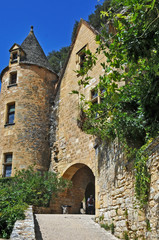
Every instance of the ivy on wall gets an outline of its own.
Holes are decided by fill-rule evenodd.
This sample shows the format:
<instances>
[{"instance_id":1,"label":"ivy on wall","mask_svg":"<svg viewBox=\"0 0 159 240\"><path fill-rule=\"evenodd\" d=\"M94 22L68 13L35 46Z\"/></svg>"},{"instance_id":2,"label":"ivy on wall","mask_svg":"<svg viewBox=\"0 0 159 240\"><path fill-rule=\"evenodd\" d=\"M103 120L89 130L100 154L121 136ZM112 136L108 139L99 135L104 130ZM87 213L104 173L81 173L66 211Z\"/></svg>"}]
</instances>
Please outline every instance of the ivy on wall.
<instances>
[{"instance_id":1,"label":"ivy on wall","mask_svg":"<svg viewBox=\"0 0 159 240\"><path fill-rule=\"evenodd\" d=\"M98 47L95 53L91 53L89 50L85 52L86 58L82 68L77 72L81 77L77 84L84 87L88 85L91 78L91 70L96 64L98 57L101 53L105 55L105 62L101 63L104 72L99 76L99 83L95 88L102 100L99 105L86 100L85 96L74 90L73 93L78 94L80 99L80 104L81 112L79 116L78 123L81 129L87 133L94 135L103 140L111 141L118 137L128 158L136 158L134 166L135 170L136 182L135 189L137 198L140 202L141 207L144 207L148 200L150 176L147 167L147 157L144 150L151 138L155 138L159 132L159 75L159 7L159 3L154 0L145 0L144 3L140 0L112 0L110 9L106 12L101 12L101 17L108 16L109 27L110 31L102 24L103 29L100 35L96 36L96 40Z\"/></svg>"}]
</instances>

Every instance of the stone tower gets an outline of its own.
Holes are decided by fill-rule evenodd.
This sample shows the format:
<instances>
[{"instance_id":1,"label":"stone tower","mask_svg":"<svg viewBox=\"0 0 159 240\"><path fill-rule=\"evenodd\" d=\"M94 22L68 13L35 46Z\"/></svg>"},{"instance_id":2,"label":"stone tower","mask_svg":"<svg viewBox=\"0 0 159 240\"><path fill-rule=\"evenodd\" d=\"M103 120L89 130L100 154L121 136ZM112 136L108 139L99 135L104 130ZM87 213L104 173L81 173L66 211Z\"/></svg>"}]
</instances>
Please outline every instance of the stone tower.
<instances>
[{"instance_id":1,"label":"stone tower","mask_svg":"<svg viewBox=\"0 0 159 240\"><path fill-rule=\"evenodd\" d=\"M20 169L25 168L29 165L35 164L36 168L40 170L46 170L49 168L50 158L49 133L50 121L50 110L56 84L58 78L49 65L48 61L40 45L33 32L33 27L31 27L31 31L21 45L15 44L11 47L9 65L1 72L1 83L2 81L0 99L0 175L5 176L13 176L15 171L14 168Z\"/></svg>"}]
</instances>

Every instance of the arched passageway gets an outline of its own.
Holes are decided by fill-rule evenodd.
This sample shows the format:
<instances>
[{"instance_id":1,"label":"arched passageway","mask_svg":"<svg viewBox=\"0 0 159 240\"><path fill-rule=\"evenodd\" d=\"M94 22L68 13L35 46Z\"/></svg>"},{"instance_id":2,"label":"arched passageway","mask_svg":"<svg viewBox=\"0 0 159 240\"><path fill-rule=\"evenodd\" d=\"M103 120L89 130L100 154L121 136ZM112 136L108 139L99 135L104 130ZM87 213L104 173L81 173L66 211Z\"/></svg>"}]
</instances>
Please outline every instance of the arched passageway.
<instances>
[{"instance_id":1,"label":"arched passageway","mask_svg":"<svg viewBox=\"0 0 159 240\"><path fill-rule=\"evenodd\" d=\"M84 164L75 164L73 165L67 169L63 175L63 177L72 181L72 185L71 189L66 190L64 193L60 194L60 195L56 201L56 204L54 204L54 213L58 213L62 212L61 207L63 205L67 205L72 206L68 209L70 213L79 213L83 202L83 208L86 209L86 203L87 199L90 195L90 194L94 196L95 198L95 179L94 175L92 171L89 167Z\"/></svg>"}]
</instances>

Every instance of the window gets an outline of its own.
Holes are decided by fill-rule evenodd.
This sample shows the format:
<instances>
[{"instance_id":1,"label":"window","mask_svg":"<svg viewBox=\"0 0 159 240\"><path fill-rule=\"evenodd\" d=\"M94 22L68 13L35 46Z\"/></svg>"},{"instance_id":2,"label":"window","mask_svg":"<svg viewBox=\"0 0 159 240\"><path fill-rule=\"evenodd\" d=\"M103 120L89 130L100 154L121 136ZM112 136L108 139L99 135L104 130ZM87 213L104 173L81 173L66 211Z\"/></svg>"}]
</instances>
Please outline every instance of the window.
<instances>
[{"instance_id":1,"label":"window","mask_svg":"<svg viewBox=\"0 0 159 240\"><path fill-rule=\"evenodd\" d=\"M79 70L83 69L84 65L84 60L85 62L86 55L85 51L87 50L87 46L88 45L84 46L81 50L77 52L77 59L76 63L78 64L78 70Z\"/></svg>"},{"instance_id":2,"label":"window","mask_svg":"<svg viewBox=\"0 0 159 240\"><path fill-rule=\"evenodd\" d=\"M15 114L15 103L11 103L13 104L8 104L7 107L8 108L7 115L7 119L6 124L14 124Z\"/></svg>"},{"instance_id":3,"label":"window","mask_svg":"<svg viewBox=\"0 0 159 240\"><path fill-rule=\"evenodd\" d=\"M80 64L80 69L83 69L84 67L84 63L86 55L84 51L83 49L83 53L82 51L79 57L80 57L79 66Z\"/></svg>"},{"instance_id":4,"label":"window","mask_svg":"<svg viewBox=\"0 0 159 240\"><path fill-rule=\"evenodd\" d=\"M10 73L10 80L9 85L15 85L17 81L17 72L12 72L14 73Z\"/></svg>"},{"instance_id":5,"label":"window","mask_svg":"<svg viewBox=\"0 0 159 240\"><path fill-rule=\"evenodd\" d=\"M99 100L97 99L98 97L98 90L97 89L93 89L91 92L91 99L93 102Z\"/></svg>"},{"instance_id":6,"label":"window","mask_svg":"<svg viewBox=\"0 0 159 240\"><path fill-rule=\"evenodd\" d=\"M17 52L13 52L12 55L12 62L17 62L18 54Z\"/></svg>"},{"instance_id":7,"label":"window","mask_svg":"<svg viewBox=\"0 0 159 240\"><path fill-rule=\"evenodd\" d=\"M12 168L12 153L6 153L4 156L4 165L3 163L4 167L3 176L6 177L10 177L11 176Z\"/></svg>"},{"instance_id":8,"label":"window","mask_svg":"<svg viewBox=\"0 0 159 240\"><path fill-rule=\"evenodd\" d=\"M98 104L105 102L104 101L104 99L103 94L104 96L105 89L104 89L95 88L91 90L91 94L90 95L92 96L90 96L92 104L95 106ZM98 117L98 113L97 112L95 117L97 118Z\"/></svg>"}]
</instances>

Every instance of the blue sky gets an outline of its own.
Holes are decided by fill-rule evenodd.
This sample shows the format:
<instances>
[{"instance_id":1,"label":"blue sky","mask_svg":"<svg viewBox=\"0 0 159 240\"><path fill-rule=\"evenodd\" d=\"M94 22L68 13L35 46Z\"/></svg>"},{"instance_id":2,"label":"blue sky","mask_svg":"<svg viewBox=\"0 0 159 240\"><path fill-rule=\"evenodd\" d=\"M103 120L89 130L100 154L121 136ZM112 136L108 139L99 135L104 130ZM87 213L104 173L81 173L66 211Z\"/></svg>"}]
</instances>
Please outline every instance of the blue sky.
<instances>
[{"instance_id":1,"label":"blue sky","mask_svg":"<svg viewBox=\"0 0 159 240\"><path fill-rule=\"evenodd\" d=\"M102 3L102 1L94 0L66 0L68 1L60 0L13 0L0 1L0 8L1 12L0 19L0 72L8 65L9 59L9 50L15 42L16 43L21 44L26 37L29 33L31 24L34 26L34 32L46 55L53 50L58 50L63 47L70 45L71 41L71 35L73 28L75 20L79 21L81 17L82 18L88 21L88 15L94 12L95 7L98 3Z\"/></svg>"}]
</instances>

